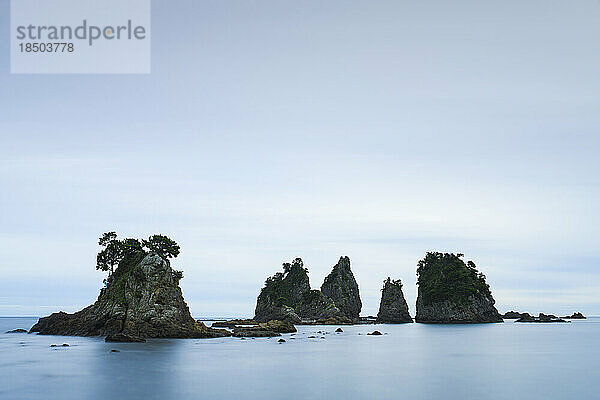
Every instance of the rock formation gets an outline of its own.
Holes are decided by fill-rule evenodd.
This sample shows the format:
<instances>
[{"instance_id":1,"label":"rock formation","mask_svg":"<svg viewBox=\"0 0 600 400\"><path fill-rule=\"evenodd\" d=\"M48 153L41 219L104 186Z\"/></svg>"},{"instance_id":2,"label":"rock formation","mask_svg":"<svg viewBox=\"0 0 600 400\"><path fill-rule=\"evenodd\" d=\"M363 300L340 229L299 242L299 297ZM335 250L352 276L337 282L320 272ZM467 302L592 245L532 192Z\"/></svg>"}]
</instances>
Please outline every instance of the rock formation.
<instances>
[{"instance_id":1,"label":"rock formation","mask_svg":"<svg viewBox=\"0 0 600 400\"><path fill-rule=\"evenodd\" d=\"M300 301L296 306L296 312L300 315L303 320L324 320L332 318L335 319L345 316L344 315L333 300L324 295L320 290L310 290L305 292Z\"/></svg>"},{"instance_id":2,"label":"rock formation","mask_svg":"<svg viewBox=\"0 0 600 400\"><path fill-rule=\"evenodd\" d=\"M258 324L253 326L237 326L233 328L233 336L238 337L268 337L281 336L280 333L293 333L298 331L290 321L282 321L272 320L267 322Z\"/></svg>"},{"instance_id":3,"label":"rock formation","mask_svg":"<svg viewBox=\"0 0 600 400\"><path fill-rule=\"evenodd\" d=\"M560 318L559 318L554 315L547 315L543 313L539 313L538 317L531 316L527 313L523 313L520 318L514 322L526 322L545 323L564 322L570 322Z\"/></svg>"},{"instance_id":4,"label":"rock formation","mask_svg":"<svg viewBox=\"0 0 600 400\"><path fill-rule=\"evenodd\" d=\"M408 305L404 297L402 289L402 284L400 280L393 280L389 277L383 282L383 286L381 300L376 322L379 323L411 323L413 320L409 313Z\"/></svg>"},{"instance_id":5,"label":"rock formation","mask_svg":"<svg viewBox=\"0 0 600 400\"><path fill-rule=\"evenodd\" d=\"M576 312L569 316L567 316L561 317L564 319L586 319L586 318L583 314L579 312Z\"/></svg>"},{"instance_id":6,"label":"rock formation","mask_svg":"<svg viewBox=\"0 0 600 400\"><path fill-rule=\"evenodd\" d=\"M265 286L261 291L257 299L254 320L258 322L266 322L270 320L288 320L294 323L300 322L301 319L293 308L299 303L306 292L310 291L310 287L307 268L304 267L303 262L300 258L296 258L292 263L283 263L283 273L279 272L265 280Z\"/></svg>"},{"instance_id":7,"label":"rock formation","mask_svg":"<svg viewBox=\"0 0 600 400\"><path fill-rule=\"evenodd\" d=\"M350 268L350 258L344 255L333 268L331 272L325 279L321 287L321 292L326 296L332 300L342 313L346 317L354 321L358 321L360 312L362 307L362 303L360 298L358 285Z\"/></svg>"},{"instance_id":8,"label":"rock formation","mask_svg":"<svg viewBox=\"0 0 600 400\"><path fill-rule=\"evenodd\" d=\"M503 315L503 319L518 319L524 316L528 316L531 317L530 314L526 313L522 313L514 311L508 311Z\"/></svg>"},{"instance_id":9,"label":"rock formation","mask_svg":"<svg viewBox=\"0 0 600 400\"><path fill-rule=\"evenodd\" d=\"M502 317L494 306L495 303L484 275L477 271L475 264L470 260L465 264L461 258L462 254L430 252L418 264L418 294L416 308L416 321L424 323L474 323L503 322Z\"/></svg>"},{"instance_id":10,"label":"rock formation","mask_svg":"<svg viewBox=\"0 0 600 400\"><path fill-rule=\"evenodd\" d=\"M144 251L137 251L127 254L107 280L106 287L102 289L96 302L82 310L73 314L60 312L41 319L29 331L53 335L108 336L115 340L120 337L136 340L140 338L211 338L231 335L228 331L209 328L193 319L183 298L179 283L181 273L172 269L169 262L154 253L149 254Z\"/></svg>"},{"instance_id":11,"label":"rock formation","mask_svg":"<svg viewBox=\"0 0 600 400\"><path fill-rule=\"evenodd\" d=\"M308 275L308 269L304 267L303 261L298 257L291 263L283 263L283 270L268 278L257 299L254 320L258 322L266 322L270 320L286 320L294 323L345 324L358 320L361 304L358 292L358 287L350 269L350 263L348 257L342 257L331 273L326 279L321 290L311 290Z\"/></svg>"}]
</instances>

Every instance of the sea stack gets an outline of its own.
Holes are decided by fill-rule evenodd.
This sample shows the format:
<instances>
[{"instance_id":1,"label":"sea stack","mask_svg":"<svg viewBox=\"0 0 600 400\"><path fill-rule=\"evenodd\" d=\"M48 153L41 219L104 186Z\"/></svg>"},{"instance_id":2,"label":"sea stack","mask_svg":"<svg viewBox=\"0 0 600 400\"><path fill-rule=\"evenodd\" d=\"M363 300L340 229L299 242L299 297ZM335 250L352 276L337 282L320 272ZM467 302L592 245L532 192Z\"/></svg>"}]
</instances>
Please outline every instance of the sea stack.
<instances>
[{"instance_id":1,"label":"sea stack","mask_svg":"<svg viewBox=\"0 0 600 400\"><path fill-rule=\"evenodd\" d=\"M266 322L270 320L288 321L295 323L335 324L350 323L355 320L348 315L359 315L353 311L347 315L337 303L334 299L328 296L320 290L311 290L308 275L308 271L301 258L297 258L291 263L283 263L283 272L278 272L267 280L257 299L254 320L258 322ZM358 295L358 287L351 272L349 277L344 265L344 270L330 274L331 278L330 286L325 285L335 295L339 295L340 302L348 309L356 306L355 300L348 299L349 296ZM358 299L359 305L360 312L360 299Z\"/></svg>"},{"instance_id":2,"label":"sea stack","mask_svg":"<svg viewBox=\"0 0 600 400\"><path fill-rule=\"evenodd\" d=\"M392 280L389 276L383 283L382 296L376 322L379 323L388 323L392 324L405 323L411 323L413 320L409 313L408 305L403 294L401 280Z\"/></svg>"},{"instance_id":3,"label":"sea stack","mask_svg":"<svg viewBox=\"0 0 600 400\"><path fill-rule=\"evenodd\" d=\"M359 288L350 267L350 259L346 256L342 256L333 268L331 273L326 277L321 287L321 292L326 296L331 299L344 315L354 321L358 321L362 305L359 292Z\"/></svg>"},{"instance_id":4,"label":"sea stack","mask_svg":"<svg viewBox=\"0 0 600 400\"><path fill-rule=\"evenodd\" d=\"M306 269L301 258L297 258L291 263L283 263L283 273L279 272L266 280L264 288L261 291L257 299L254 320L258 322L266 322L270 320L288 320L294 323L299 323L301 319L296 312L295 308L301 301L305 293L310 291L310 286L307 267Z\"/></svg>"},{"instance_id":5,"label":"sea stack","mask_svg":"<svg viewBox=\"0 0 600 400\"><path fill-rule=\"evenodd\" d=\"M416 322L427 323L480 323L503 322L502 317L494 306L495 303L484 275L477 270L475 265L471 260L466 263L462 260L463 254L429 252L418 264L418 294L416 306Z\"/></svg>"},{"instance_id":6,"label":"sea stack","mask_svg":"<svg viewBox=\"0 0 600 400\"><path fill-rule=\"evenodd\" d=\"M124 337L129 341L143 341L143 338L211 338L231 335L228 331L209 328L193 319L183 298L179 283L182 276L181 272L172 269L169 261L156 254L143 251L135 251L126 255L115 270L107 280L106 287L102 289L96 302L82 310L73 314L59 312L41 319L29 330L40 334L59 335Z\"/></svg>"}]
</instances>

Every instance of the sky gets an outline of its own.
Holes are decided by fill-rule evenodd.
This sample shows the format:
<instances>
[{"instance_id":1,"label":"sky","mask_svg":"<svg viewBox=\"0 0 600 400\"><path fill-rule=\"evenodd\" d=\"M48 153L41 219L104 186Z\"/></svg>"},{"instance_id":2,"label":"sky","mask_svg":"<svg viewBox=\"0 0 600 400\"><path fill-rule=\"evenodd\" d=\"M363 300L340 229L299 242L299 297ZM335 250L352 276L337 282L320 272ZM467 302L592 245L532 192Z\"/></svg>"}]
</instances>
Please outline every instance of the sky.
<instances>
[{"instance_id":1,"label":"sky","mask_svg":"<svg viewBox=\"0 0 600 400\"><path fill-rule=\"evenodd\" d=\"M0 316L41 316L60 310L73 312L95 301L105 273L94 270L98 236L113 229L124 237L145 237L159 232L179 242L183 252L172 264L183 271L182 290L194 316L252 316L257 296L266 278L297 256L309 267L312 288L318 288L340 256L349 255L360 290L364 315L376 315L384 278L402 279L411 314L415 314L417 262L429 251L462 252L486 275L499 310L600 315L600 211L600 132L600 1L585 0L576 2L539 0L477 1L231 1L152 1L152 72L148 75L10 75L9 0L0 0L0 143Z\"/></svg>"}]
</instances>

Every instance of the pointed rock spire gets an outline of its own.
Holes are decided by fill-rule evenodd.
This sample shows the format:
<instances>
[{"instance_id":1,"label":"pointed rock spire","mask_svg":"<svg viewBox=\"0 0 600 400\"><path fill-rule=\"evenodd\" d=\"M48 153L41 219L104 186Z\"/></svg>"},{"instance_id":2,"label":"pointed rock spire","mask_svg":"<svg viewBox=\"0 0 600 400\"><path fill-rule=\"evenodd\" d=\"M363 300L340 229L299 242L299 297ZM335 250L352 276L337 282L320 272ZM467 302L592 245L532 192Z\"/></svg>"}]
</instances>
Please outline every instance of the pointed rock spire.
<instances>
[{"instance_id":1,"label":"pointed rock spire","mask_svg":"<svg viewBox=\"0 0 600 400\"><path fill-rule=\"evenodd\" d=\"M355 321L358 320L362 305L359 292L359 288L350 267L350 259L346 256L342 256L334 267L332 271L325 279L321 287L321 292L332 300L345 316Z\"/></svg>"},{"instance_id":2,"label":"pointed rock spire","mask_svg":"<svg viewBox=\"0 0 600 400\"><path fill-rule=\"evenodd\" d=\"M408 305L403 294L401 280L392 280L389 276L383 283L382 295L379 310L377 317L377 323L408 323L413 322L413 320L409 313Z\"/></svg>"}]
</instances>

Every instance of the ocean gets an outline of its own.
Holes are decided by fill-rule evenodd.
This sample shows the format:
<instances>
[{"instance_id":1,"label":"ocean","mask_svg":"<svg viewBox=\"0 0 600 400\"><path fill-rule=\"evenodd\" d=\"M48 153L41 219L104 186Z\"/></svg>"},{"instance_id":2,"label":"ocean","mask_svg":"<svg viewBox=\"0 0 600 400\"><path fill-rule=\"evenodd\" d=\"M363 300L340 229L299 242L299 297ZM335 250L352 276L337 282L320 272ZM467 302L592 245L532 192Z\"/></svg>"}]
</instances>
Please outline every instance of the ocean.
<instances>
[{"instance_id":1,"label":"ocean","mask_svg":"<svg viewBox=\"0 0 600 400\"><path fill-rule=\"evenodd\" d=\"M600 399L600 317L563 324L519 324L508 320L503 323L475 325L426 325L422 324L342 326L343 333L333 333L338 326L298 326L297 334L284 334L285 343L279 343L278 338L154 339L144 343L105 343L102 338L90 338L3 333L16 328L30 329L37 318L0 318L0 399L84 400L89 399L234 399L238 400L267 399L461 399ZM365 335L374 330L382 331L382 336Z\"/></svg>"}]
</instances>

